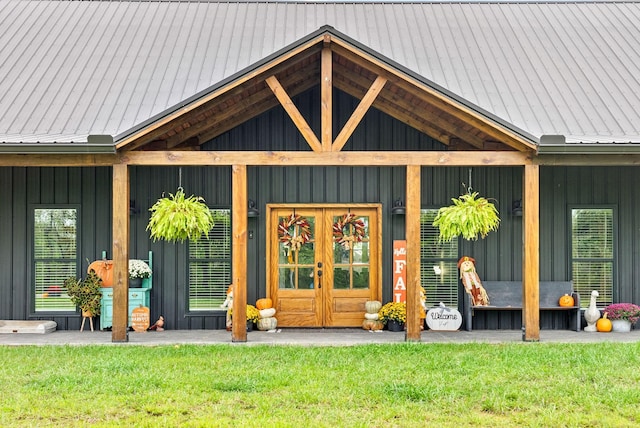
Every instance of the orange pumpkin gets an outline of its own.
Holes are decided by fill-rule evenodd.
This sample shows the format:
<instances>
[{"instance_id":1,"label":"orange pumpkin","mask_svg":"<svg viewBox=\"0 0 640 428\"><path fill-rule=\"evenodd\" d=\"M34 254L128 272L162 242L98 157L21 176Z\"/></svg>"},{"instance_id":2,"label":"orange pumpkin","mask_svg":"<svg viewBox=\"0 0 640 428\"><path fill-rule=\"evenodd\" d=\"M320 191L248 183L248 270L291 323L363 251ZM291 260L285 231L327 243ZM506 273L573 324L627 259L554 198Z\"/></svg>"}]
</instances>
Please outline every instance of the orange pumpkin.
<instances>
[{"instance_id":1,"label":"orange pumpkin","mask_svg":"<svg viewBox=\"0 0 640 428\"><path fill-rule=\"evenodd\" d=\"M596 323L596 328L598 332L610 332L612 329L612 322L607 317L608 314L605 312L602 318L598 319Z\"/></svg>"},{"instance_id":2,"label":"orange pumpkin","mask_svg":"<svg viewBox=\"0 0 640 428\"><path fill-rule=\"evenodd\" d=\"M272 300L269 298L261 298L256 301L256 308L259 310L272 308L273 306Z\"/></svg>"},{"instance_id":3,"label":"orange pumpkin","mask_svg":"<svg viewBox=\"0 0 640 428\"><path fill-rule=\"evenodd\" d=\"M565 294L559 298L559 306L564 307L571 307L575 305L575 302L573 297L567 294Z\"/></svg>"},{"instance_id":4,"label":"orange pumpkin","mask_svg":"<svg viewBox=\"0 0 640 428\"><path fill-rule=\"evenodd\" d=\"M98 260L91 263L88 268L87 272L88 274L91 270L95 271L96 275L102 280L102 287L112 287L113 283L113 260Z\"/></svg>"}]
</instances>

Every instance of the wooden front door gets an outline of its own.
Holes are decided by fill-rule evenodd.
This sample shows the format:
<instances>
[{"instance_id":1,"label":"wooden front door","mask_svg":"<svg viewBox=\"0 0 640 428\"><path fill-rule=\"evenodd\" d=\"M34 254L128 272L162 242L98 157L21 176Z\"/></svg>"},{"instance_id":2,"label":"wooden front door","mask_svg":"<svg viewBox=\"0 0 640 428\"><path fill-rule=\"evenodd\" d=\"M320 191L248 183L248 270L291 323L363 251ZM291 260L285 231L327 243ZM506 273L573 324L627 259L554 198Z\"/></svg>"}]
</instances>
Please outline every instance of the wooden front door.
<instances>
[{"instance_id":1,"label":"wooden front door","mask_svg":"<svg viewBox=\"0 0 640 428\"><path fill-rule=\"evenodd\" d=\"M380 205L311 205L297 206L270 206L268 222L269 296L274 302L279 327L353 327L362 325L365 311L364 305L367 300L380 300L381 293L380 274Z\"/></svg>"}]
</instances>

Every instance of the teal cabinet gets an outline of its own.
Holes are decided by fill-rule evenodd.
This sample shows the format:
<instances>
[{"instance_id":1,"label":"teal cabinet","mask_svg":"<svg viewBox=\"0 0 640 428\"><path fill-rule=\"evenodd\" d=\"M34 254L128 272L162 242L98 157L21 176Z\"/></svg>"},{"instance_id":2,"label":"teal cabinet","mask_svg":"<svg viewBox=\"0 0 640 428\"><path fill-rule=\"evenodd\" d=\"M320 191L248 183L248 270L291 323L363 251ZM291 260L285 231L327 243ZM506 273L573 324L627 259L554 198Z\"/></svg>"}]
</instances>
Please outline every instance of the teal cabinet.
<instances>
[{"instance_id":1,"label":"teal cabinet","mask_svg":"<svg viewBox=\"0 0 640 428\"><path fill-rule=\"evenodd\" d=\"M153 274L151 276L142 280L142 285L138 288L129 288L128 293L128 326L132 325L131 315L133 310L139 306L150 307L150 293L152 288ZM101 288L102 294L101 304L100 327L101 330L112 327L113 321L113 288ZM146 261L153 271L152 258L152 252L150 251Z\"/></svg>"}]
</instances>

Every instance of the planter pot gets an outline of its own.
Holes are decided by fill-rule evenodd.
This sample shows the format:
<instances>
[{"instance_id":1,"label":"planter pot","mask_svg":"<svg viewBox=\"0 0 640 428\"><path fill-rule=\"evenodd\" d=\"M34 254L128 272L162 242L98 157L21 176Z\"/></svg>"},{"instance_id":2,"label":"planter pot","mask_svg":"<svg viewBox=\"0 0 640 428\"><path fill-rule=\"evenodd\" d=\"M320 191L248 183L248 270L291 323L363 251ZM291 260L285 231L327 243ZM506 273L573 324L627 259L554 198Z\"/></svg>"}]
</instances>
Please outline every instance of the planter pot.
<instances>
[{"instance_id":1,"label":"planter pot","mask_svg":"<svg viewBox=\"0 0 640 428\"><path fill-rule=\"evenodd\" d=\"M398 332L403 331L404 329L405 324L401 322L394 320L388 320L387 323L387 327L389 331Z\"/></svg>"},{"instance_id":2,"label":"planter pot","mask_svg":"<svg viewBox=\"0 0 640 428\"><path fill-rule=\"evenodd\" d=\"M129 278L129 288L140 288L142 285L142 278Z\"/></svg>"},{"instance_id":3,"label":"planter pot","mask_svg":"<svg viewBox=\"0 0 640 428\"><path fill-rule=\"evenodd\" d=\"M249 332L253 331L254 326L254 322L252 321L247 321L246 326L246 331Z\"/></svg>"},{"instance_id":4,"label":"planter pot","mask_svg":"<svg viewBox=\"0 0 640 428\"><path fill-rule=\"evenodd\" d=\"M612 331L615 332L630 332L631 328L631 324L630 321L624 320L612 320Z\"/></svg>"}]
</instances>

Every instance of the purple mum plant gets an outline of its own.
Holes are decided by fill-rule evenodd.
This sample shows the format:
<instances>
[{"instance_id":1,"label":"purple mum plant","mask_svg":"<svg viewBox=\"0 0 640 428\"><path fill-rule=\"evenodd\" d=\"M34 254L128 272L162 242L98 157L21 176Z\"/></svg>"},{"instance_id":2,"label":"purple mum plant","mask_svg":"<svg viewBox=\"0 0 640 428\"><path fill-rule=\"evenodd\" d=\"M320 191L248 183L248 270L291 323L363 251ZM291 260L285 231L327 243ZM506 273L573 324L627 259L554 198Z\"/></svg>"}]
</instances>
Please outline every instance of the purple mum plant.
<instances>
[{"instance_id":1,"label":"purple mum plant","mask_svg":"<svg viewBox=\"0 0 640 428\"><path fill-rule=\"evenodd\" d=\"M612 304L606 307L603 312L607 314L608 319L613 320L628 320L633 324L637 322L640 317L640 306L630 303L618 303L616 304Z\"/></svg>"}]
</instances>

